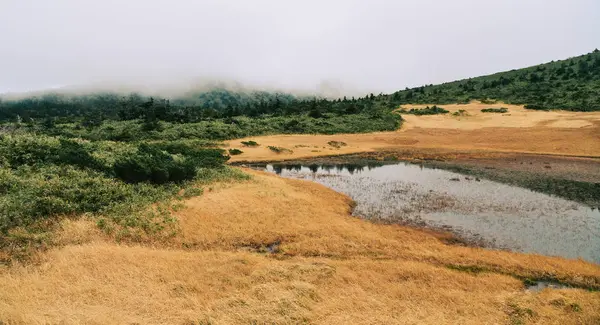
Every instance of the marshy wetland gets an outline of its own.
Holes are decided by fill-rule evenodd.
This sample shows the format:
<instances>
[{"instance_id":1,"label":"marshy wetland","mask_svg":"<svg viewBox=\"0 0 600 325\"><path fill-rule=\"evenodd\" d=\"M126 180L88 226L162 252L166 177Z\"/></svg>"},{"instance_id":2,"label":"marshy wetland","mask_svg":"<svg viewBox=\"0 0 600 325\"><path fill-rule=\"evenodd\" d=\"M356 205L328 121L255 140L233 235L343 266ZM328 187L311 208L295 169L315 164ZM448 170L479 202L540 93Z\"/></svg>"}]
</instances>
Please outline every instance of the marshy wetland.
<instances>
[{"instance_id":1,"label":"marshy wetland","mask_svg":"<svg viewBox=\"0 0 600 325\"><path fill-rule=\"evenodd\" d=\"M340 159L330 162L322 160L256 165L252 167L269 171L284 177L311 180L350 196L356 204L352 215L378 222L396 223L451 232L469 244L493 248L569 258L579 258L600 264L600 212L595 205L586 204L585 200L574 201L560 195L545 193L518 186L518 182L499 182L497 177L475 173L473 168L463 168L463 174L452 171L459 169L454 165L445 167L440 164L417 164L405 162L387 162L367 161L343 163ZM544 178L539 175L530 176L543 182Z\"/></svg>"}]
</instances>

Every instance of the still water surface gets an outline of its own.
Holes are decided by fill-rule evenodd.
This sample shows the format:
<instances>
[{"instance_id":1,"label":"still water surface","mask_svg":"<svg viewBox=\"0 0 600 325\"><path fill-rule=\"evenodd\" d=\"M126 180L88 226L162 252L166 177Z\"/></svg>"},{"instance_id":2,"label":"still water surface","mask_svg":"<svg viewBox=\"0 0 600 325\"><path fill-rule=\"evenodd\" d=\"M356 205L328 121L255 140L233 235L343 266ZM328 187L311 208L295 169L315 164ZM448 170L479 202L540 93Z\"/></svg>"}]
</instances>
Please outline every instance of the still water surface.
<instances>
[{"instance_id":1,"label":"still water surface","mask_svg":"<svg viewBox=\"0 0 600 325\"><path fill-rule=\"evenodd\" d=\"M353 214L359 217L369 219L383 219L388 221L418 224L431 227L448 229L466 239L486 242L489 247L504 248L524 252L584 259L600 264L600 211L575 202L517 187L437 169L432 169L406 163L389 165L374 165L362 166L350 164L338 165L269 165L258 167L285 177L312 180L350 196L357 204Z\"/></svg>"}]
</instances>

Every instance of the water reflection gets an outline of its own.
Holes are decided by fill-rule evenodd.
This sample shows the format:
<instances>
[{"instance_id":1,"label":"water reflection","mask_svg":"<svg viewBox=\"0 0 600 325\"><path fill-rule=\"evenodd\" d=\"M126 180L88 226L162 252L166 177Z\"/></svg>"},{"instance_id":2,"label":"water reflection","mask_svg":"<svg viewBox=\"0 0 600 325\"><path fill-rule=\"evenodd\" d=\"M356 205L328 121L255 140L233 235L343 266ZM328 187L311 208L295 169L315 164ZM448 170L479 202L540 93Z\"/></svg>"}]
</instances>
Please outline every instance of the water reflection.
<instances>
[{"instance_id":1,"label":"water reflection","mask_svg":"<svg viewBox=\"0 0 600 325\"><path fill-rule=\"evenodd\" d=\"M357 204L354 212L357 216L369 219L383 219L401 222L409 221L436 227L451 227L452 231L466 238L481 238L497 247L504 247L520 251L575 258L580 257L600 264L600 212L578 203L517 187L423 166L403 163L385 165L377 162L366 163L324 164L282 164L264 165L258 168L273 172L284 177L308 179L325 185L350 196Z\"/></svg>"},{"instance_id":2,"label":"water reflection","mask_svg":"<svg viewBox=\"0 0 600 325\"><path fill-rule=\"evenodd\" d=\"M313 173L324 172L332 173L332 171L338 174L342 174L347 173L351 175L363 172L365 169L370 170L377 167L383 166L383 164L378 162L367 162L363 163L354 163L332 164L311 164L307 165L295 164L285 164L253 165L254 168L262 169L274 171L277 175L282 175L283 171L289 171L300 172L308 170Z\"/></svg>"}]
</instances>

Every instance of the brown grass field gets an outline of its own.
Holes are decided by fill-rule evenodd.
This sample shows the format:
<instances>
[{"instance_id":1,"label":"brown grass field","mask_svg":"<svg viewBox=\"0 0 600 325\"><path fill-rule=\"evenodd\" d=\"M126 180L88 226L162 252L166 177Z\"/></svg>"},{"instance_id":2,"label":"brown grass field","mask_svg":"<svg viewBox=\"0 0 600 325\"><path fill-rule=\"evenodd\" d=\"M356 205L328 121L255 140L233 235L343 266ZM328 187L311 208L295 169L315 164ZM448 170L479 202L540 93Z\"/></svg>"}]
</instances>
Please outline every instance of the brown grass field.
<instances>
[{"instance_id":1,"label":"brown grass field","mask_svg":"<svg viewBox=\"0 0 600 325\"><path fill-rule=\"evenodd\" d=\"M483 104L475 102L468 104L440 105L451 112L449 114L426 116L403 115L405 122L400 130L392 132L384 132L365 134L321 135L281 135L254 137L227 142L228 146L242 149L245 153L233 157L231 161L269 161L355 153L407 148L462 150L529 153L574 156L600 157L600 112L583 113L579 112L526 110L522 106L503 104ZM505 107L510 110L504 114L490 113L482 113L481 109L490 107ZM294 153L276 154L266 148L271 145L291 149ZM241 141L254 140L262 145L255 148L242 148ZM337 149L326 144L330 141L343 141L348 145ZM460 116L452 116L459 110L465 110L468 115ZM406 108L421 108L427 105L405 105Z\"/></svg>"},{"instance_id":2,"label":"brown grass field","mask_svg":"<svg viewBox=\"0 0 600 325\"><path fill-rule=\"evenodd\" d=\"M552 278L580 287L600 288L600 266L580 260L489 250L459 245L450 235L395 225L375 224L350 216L352 201L348 197L311 182L287 179L246 169L254 178L246 182L214 184L201 196L189 199L184 209L176 213L181 231L172 241L141 244L118 243L98 231L93 221L65 219L55 236L59 245L39 254L35 262L0 267L0 324L562 324L600 324L600 292L583 289L548 289L538 292L524 291L523 278ZM456 132L459 146L474 149L486 149L482 142L468 143L465 137L474 132L490 135L496 131L516 138L544 134L558 140L555 144L547 144L547 138L536 138L538 145L525 141L504 144L502 137L486 138L488 145L503 143L502 149L598 156L598 114L573 113L573 119L589 121L590 125L576 127L554 126L546 119L527 127L492 129L437 129L424 126L439 117L407 118L407 130L389 133L347 136L280 136L253 138L262 144L292 147L296 144L322 144L333 139L347 142L349 146L338 150L321 150L320 155L355 150L368 151L395 145L410 146L405 140L418 134L430 134L413 138L420 145L436 147L435 134L445 144L448 133ZM247 150L239 159L253 160L281 158L261 147ZM316 154L305 148L297 148L292 156ZM579 144L565 142L564 138L575 139L579 135ZM536 114L572 114L561 112L532 112Z\"/></svg>"}]
</instances>

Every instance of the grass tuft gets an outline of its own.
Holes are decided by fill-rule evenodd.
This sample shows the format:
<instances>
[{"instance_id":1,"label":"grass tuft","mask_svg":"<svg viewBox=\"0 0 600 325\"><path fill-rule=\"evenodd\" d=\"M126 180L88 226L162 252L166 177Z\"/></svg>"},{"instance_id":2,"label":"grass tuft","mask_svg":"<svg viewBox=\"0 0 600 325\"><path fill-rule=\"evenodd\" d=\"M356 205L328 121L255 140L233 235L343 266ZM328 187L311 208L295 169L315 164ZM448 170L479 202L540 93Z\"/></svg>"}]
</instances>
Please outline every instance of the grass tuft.
<instances>
[{"instance_id":1,"label":"grass tuft","mask_svg":"<svg viewBox=\"0 0 600 325\"><path fill-rule=\"evenodd\" d=\"M268 149L278 154L285 153L293 153L293 151L289 149L281 147L275 146L268 146Z\"/></svg>"},{"instance_id":2,"label":"grass tuft","mask_svg":"<svg viewBox=\"0 0 600 325\"><path fill-rule=\"evenodd\" d=\"M507 113L508 111L508 109L506 108L485 108L487 109L482 109L481 112L486 113Z\"/></svg>"},{"instance_id":3,"label":"grass tuft","mask_svg":"<svg viewBox=\"0 0 600 325\"><path fill-rule=\"evenodd\" d=\"M348 146L347 145L345 142L339 141L329 141L328 144L329 145L333 147L338 149L344 146Z\"/></svg>"}]
</instances>

